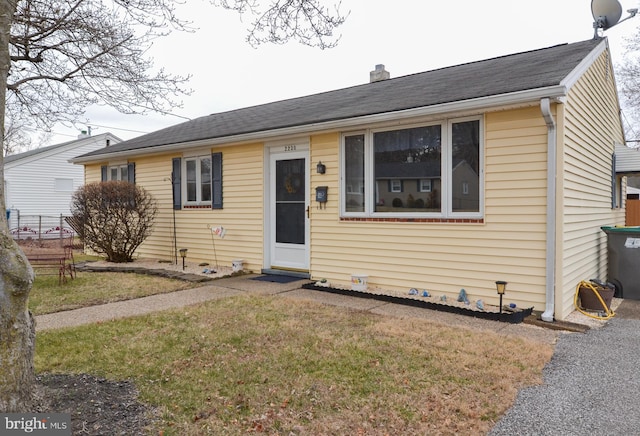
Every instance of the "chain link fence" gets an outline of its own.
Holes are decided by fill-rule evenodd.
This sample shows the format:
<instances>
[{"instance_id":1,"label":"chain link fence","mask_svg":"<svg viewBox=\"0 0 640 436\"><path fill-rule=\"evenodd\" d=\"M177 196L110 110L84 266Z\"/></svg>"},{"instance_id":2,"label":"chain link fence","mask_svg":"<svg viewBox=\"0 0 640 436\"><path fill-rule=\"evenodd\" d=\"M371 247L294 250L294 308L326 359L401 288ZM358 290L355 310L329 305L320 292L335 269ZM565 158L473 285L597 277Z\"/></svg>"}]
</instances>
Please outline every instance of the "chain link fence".
<instances>
[{"instance_id":1,"label":"chain link fence","mask_svg":"<svg viewBox=\"0 0 640 436\"><path fill-rule=\"evenodd\" d=\"M14 239L48 240L69 238L75 235L73 228L67 223L67 216L61 215L22 215L18 209L7 210L7 217L10 233Z\"/></svg>"}]
</instances>

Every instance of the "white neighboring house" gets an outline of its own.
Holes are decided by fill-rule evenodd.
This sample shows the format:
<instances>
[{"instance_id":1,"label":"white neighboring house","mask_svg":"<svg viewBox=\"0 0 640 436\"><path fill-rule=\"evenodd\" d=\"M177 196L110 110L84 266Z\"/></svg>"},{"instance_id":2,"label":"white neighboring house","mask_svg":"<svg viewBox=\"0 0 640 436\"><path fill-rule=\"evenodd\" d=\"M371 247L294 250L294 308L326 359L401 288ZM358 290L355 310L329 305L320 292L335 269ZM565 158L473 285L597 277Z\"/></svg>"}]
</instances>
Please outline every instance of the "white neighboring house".
<instances>
[{"instance_id":1,"label":"white neighboring house","mask_svg":"<svg viewBox=\"0 0 640 436\"><path fill-rule=\"evenodd\" d=\"M121 142L121 139L110 133L105 133L99 135L91 136L84 134L75 140L4 157L4 183L6 208L10 210L9 227L13 231L18 225L18 216L22 217L20 226L36 227L33 221L39 219L33 217L46 217L54 221L62 215L70 215L70 204L73 192L84 184L84 167L70 162L72 158Z\"/></svg>"}]
</instances>

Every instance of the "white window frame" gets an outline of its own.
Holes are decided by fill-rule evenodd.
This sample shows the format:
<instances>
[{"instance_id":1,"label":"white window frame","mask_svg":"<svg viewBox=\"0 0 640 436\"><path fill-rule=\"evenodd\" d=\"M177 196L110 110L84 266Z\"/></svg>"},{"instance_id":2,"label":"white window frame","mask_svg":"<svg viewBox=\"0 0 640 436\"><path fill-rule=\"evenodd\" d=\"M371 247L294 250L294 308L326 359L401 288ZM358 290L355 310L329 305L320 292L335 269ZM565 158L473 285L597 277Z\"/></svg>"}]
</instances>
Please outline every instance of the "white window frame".
<instances>
[{"instance_id":1,"label":"white window frame","mask_svg":"<svg viewBox=\"0 0 640 436\"><path fill-rule=\"evenodd\" d=\"M420 179L420 187L419 192L424 192L428 193L432 192L432 180L430 179Z\"/></svg>"},{"instance_id":2,"label":"white window frame","mask_svg":"<svg viewBox=\"0 0 640 436\"><path fill-rule=\"evenodd\" d=\"M128 164L124 164L120 165L109 165L107 168L107 181L128 181L128 176L123 178L123 171L127 170L128 175ZM115 169L116 173L116 178L112 178L112 173Z\"/></svg>"},{"instance_id":3,"label":"white window frame","mask_svg":"<svg viewBox=\"0 0 640 436\"><path fill-rule=\"evenodd\" d=\"M393 193L401 193L402 191L402 181L399 179L391 179L390 182L390 191Z\"/></svg>"},{"instance_id":4,"label":"white window frame","mask_svg":"<svg viewBox=\"0 0 640 436\"><path fill-rule=\"evenodd\" d=\"M343 132L341 136L340 153L341 179L341 191L345 199L346 186L344 182L345 178L345 160L344 146L346 137L364 134L365 192L366 190L364 212L347 212L344 202L340 202L340 214L344 217L368 217L391 218L405 217L418 218L452 218L481 219L484 215L484 150L485 146L484 135L484 127L485 121L483 115L439 120L394 127L372 128L372 129ZM376 184L373 178L374 167L373 134L379 132L407 129L436 125L441 125L441 191L441 207L440 212L375 212L376 200ZM479 172L478 176L479 196L478 212L454 212L452 205L453 176L452 171L452 126L457 123L467 122L470 121L479 121Z\"/></svg>"},{"instance_id":5,"label":"white window frame","mask_svg":"<svg viewBox=\"0 0 640 436\"><path fill-rule=\"evenodd\" d=\"M188 156L183 157L182 162L182 179L181 183L182 187L182 194L184 201L184 205L212 205L212 200L202 201L202 177L201 164L202 160L207 159L209 160L210 172L210 177L209 184L211 191L213 188L213 183L211 179L212 175L211 174L211 153L206 155ZM196 162L196 200L189 200L188 195L188 181L187 179L188 175L187 166L188 162ZM210 193L210 198L212 198L213 192Z\"/></svg>"}]
</instances>

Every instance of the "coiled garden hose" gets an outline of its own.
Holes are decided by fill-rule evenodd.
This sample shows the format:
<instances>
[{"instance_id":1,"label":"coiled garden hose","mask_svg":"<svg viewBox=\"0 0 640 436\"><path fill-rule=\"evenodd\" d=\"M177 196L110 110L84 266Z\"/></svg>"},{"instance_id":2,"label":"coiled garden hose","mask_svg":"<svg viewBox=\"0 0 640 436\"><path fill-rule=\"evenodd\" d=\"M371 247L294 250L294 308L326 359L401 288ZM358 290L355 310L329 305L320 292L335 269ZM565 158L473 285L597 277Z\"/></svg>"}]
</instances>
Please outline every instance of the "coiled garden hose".
<instances>
[{"instance_id":1,"label":"coiled garden hose","mask_svg":"<svg viewBox=\"0 0 640 436\"><path fill-rule=\"evenodd\" d=\"M606 320L611 318L615 316L615 313L608 307L600 294L597 290L593 283L586 281L582 281L576 286L576 291L574 297L574 304L577 310L583 314L589 317L601 320ZM598 315L595 315L586 311L579 306L578 302L579 296L579 292L580 288L587 288L592 290L604 309L603 312L598 312ZM606 315L599 315L604 312Z\"/></svg>"}]
</instances>

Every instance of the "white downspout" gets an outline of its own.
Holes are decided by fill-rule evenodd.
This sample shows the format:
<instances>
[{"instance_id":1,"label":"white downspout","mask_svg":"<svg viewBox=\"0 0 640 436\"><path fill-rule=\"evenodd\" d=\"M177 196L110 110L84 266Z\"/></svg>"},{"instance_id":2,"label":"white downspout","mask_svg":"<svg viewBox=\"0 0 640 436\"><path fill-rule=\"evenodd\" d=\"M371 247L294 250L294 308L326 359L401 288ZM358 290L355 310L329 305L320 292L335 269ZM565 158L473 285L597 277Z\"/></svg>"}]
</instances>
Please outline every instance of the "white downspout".
<instances>
[{"instance_id":1,"label":"white downspout","mask_svg":"<svg viewBox=\"0 0 640 436\"><path fill-rule=\"evenodd\" d=\"M548 129L547 142L547 198L546 231L546 283L545 312L541 315L542 321L551 322L554 320L555 305L555 274L556 252L555 248L556 238L556 173L557 169L556 160L556 152L557 148L556 135L556 124L551 113L549 98L543 98L540 103L542 114Z\"/></svg>"}]
</instances>

